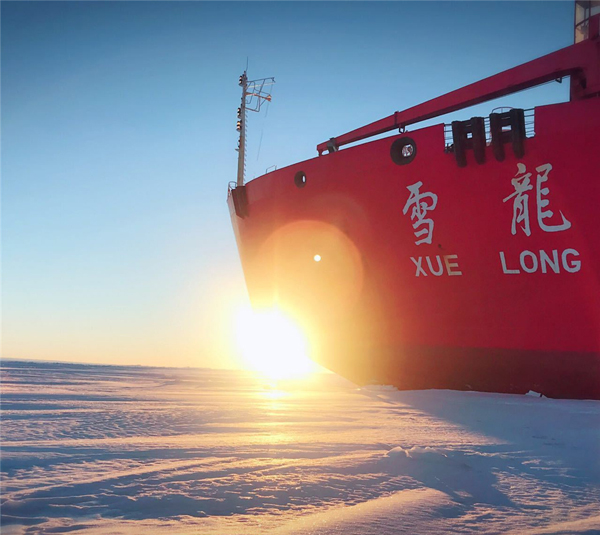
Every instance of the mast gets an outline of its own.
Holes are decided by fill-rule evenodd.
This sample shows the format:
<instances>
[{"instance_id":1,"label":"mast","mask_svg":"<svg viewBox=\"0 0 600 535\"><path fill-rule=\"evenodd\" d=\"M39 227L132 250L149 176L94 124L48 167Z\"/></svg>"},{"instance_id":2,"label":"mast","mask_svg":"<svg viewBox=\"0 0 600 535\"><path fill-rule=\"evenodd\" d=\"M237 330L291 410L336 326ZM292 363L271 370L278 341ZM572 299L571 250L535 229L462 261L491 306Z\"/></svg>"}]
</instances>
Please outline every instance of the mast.
<instances>
[{"instance_id":1,"label":"mast","mask_svg":"<svg viewBox=\"0 0 600 535\"><path fill-rule=\"evenodd\" d=\"M239 78L239 84L242 88L241 104L237 111L237 129L239 133L238 148L238 156L237 187L243 186L245 177L246 137L246 127L247 111L252 111L256 112L260 111L262 103L266 101L271 102L271 93L265 89L276 83L273 77L248 81L246 70Z\"/></svg>"},{"instance_id":2,"label":"mast","mask_svg":"<svg viewBox=\"0 0 600 535\"><path fill-rule=\"evenodd\" d=\"M237 186L243 186L244 182L245 164L245 153L246 125L246 98L248 83L246 71L245 70L239 79L239 84L242 88L241 106L237 109L237 124L236 128L240 132L238 144L238 159L237 182Z\"/></svg>"}]
</instances>

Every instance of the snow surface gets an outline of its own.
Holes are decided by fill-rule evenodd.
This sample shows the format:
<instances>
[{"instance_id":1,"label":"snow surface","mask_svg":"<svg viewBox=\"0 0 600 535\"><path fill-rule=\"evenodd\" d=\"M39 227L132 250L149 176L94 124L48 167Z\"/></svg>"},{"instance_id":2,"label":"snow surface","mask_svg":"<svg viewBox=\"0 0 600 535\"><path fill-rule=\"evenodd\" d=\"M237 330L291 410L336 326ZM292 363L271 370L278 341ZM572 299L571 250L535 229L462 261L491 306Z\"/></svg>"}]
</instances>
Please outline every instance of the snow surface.
<instances>
[{"instance_id":1,"label":"snow surface","mask_svg":"<svg viewBox=\"0 0 600 535\"><path fill-rule=\"evenodd\" d=\"M334 375L319 375L303 381L273 383L248 372L215 370L95 366L3 361L1 371L2 533L187 533L226 534L241 533L297 534L558 533L600 533L600 402L555 400L538 397L442 391L399 392L389 387L358 388Z\"/></svg>"}]
</instances>

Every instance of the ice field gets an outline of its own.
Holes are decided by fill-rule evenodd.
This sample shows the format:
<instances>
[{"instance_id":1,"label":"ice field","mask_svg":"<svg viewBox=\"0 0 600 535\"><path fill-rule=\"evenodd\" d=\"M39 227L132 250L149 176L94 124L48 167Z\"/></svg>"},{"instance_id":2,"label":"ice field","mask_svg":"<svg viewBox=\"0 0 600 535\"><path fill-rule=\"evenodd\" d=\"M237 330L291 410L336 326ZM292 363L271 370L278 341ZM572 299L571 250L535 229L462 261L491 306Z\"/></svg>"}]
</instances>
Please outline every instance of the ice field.
<instances>
[{"instance_id":1,"label":"ice field","mask_svg":"<svg viewBox=\"0 0 600 535\"><path fill-rule=\"evenodd\" d=\"M600 402L555 400L537 397L446 391L401 392L385 387L360 388L332 374L314 375L303 380L274 383L253 373L236 371L102 366L2 361L1 375L2 533L190 533L225 534L252 533L284 534L509 533L600 533Z\"/></svg>"}]
</instances>

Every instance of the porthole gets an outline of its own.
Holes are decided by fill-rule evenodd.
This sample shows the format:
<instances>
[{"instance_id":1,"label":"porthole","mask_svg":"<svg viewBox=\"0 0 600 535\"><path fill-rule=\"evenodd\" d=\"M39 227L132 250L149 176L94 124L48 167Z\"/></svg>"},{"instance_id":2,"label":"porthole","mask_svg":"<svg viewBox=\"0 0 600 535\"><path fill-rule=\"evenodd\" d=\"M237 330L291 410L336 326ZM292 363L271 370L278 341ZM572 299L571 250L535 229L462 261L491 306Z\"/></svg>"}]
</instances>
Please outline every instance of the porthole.
<instances>
[{"instance_id":1,"label":"porthole","mask_svg":"<svg viewBox=\"0 0 600 535\"><path fill-rule=\"evenodd\" d=\"M295 183L298 188L303 188L306 184L307 178L306 180L306 175L303 171L299 171L295 174L294 181Z\"/></svg>"},{"instance_id":2,"label":"porthole","mask_svg":"<svg viewBox=\"0 0 600 535\"><path fill-rule=\"evenodd\" d=\"M409 137L403 137L395 140L391 145L390 152L391 159L398 165L405 165L411 163L417 155L417 147L415 141Z\"/></svg>"}]
</instances>

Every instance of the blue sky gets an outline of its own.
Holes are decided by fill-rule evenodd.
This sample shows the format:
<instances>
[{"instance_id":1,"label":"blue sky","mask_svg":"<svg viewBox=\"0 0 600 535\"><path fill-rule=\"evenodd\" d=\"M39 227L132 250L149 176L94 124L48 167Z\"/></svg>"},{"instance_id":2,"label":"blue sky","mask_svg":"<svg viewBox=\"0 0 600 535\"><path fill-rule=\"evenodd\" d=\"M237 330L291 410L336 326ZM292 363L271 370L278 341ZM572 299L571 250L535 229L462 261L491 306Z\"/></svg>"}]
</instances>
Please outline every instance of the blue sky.
<instances>
[{"instance_id":1,"label":"blue sky","mask_svg":"<svg viewBox=\"0 0 600 535\"><path fill-rule=\"evenodd\" d=\"M249 117L248 180L275 164L279 167L316 156L315 146L326 139L572 43L573 3L567 2L125 2L1 2L2 265L3 358L41 358L107 363L229 367L242 364L231 342L232 314L247 299L225 199L228 182L236 179L236 111L241 93L236 81L249 60L249 78L276 77L272 103ZM482 115L501 104L525 107L566 100L568 84L552 84L478 107Z\"/></svg>"}]
</instances>

